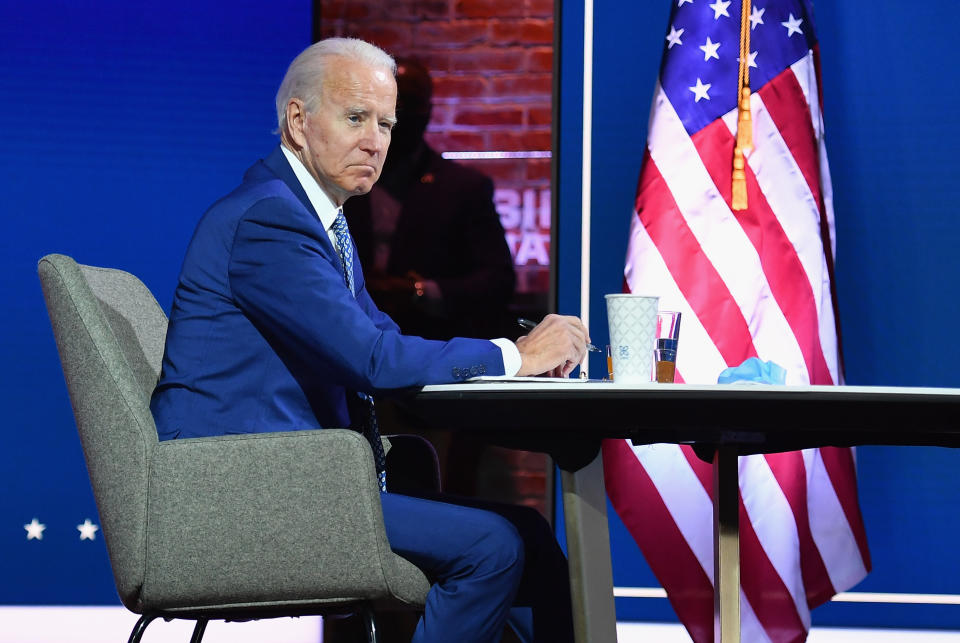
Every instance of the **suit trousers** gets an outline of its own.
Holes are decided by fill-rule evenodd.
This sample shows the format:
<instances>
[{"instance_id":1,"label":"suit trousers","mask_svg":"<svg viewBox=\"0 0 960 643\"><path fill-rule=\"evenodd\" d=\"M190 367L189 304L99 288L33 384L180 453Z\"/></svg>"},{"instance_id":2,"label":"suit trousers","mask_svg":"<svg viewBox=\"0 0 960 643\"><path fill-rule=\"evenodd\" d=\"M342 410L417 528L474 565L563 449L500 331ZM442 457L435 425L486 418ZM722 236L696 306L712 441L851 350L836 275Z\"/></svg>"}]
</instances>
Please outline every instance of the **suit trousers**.
<instances>
[{"instance_id":1,"label":"suit trousers","mask_svg":"<svg viewBox=\"0 0 960 643\"><path fill-rule=\"evenodd\" d=\"M381 497L388 540L393 551L420 567L433 582L427 598L425 611L416 628L412 643L493 643L499 641L508 620L523 640L559 643L574 641L567 562L546 520L533 508L439 494L422 494L418 497L385 492Z\"/></svg>"}]
</instances>

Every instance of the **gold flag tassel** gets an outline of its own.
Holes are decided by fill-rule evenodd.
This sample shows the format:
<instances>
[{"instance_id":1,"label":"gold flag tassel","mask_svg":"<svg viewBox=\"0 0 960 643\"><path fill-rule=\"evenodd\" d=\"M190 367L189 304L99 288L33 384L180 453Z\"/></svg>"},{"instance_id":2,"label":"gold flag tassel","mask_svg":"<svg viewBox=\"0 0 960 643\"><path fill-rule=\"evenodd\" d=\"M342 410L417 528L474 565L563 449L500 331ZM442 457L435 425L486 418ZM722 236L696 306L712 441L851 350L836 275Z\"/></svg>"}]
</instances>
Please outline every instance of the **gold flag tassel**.
<instances>
[{"instance_id":1,"label":"gold flag tassel","mask_svg":"<svg viewBox=\"0 0 960 643\"><path fill-rule=\"evenodd\" d=\"M751 0L742 0L739 67L738 82L738 115L736 140L734 152L732 179L732 209L737 210L744 210L748 207L745 172L745 154L753 147L752 126L750 104L749 71L750 39L750 26Z\"/></svg>"}]
</instances>

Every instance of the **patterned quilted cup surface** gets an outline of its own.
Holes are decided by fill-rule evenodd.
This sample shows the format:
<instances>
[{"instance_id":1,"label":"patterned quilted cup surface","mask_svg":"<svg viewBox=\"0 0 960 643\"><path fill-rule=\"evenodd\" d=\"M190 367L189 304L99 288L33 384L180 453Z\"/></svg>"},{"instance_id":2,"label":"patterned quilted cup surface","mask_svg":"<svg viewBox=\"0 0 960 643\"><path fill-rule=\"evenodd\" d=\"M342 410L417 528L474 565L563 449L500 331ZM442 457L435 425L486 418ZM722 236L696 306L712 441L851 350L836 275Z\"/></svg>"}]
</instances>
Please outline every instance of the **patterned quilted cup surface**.
<instances>
[{"instance_id":1,"label":"patterned quilted cup surface","mask_svg":"<svg viewBox=\"0 0 960 643\"><path fill-rule=\"evenodd\" d=\"M617 383L643 383L650 382L652 378L653 356L659 300L658 296L627 294L609 294L605 296L607 309L614 378Z\"/></svg>"}]
</instances>

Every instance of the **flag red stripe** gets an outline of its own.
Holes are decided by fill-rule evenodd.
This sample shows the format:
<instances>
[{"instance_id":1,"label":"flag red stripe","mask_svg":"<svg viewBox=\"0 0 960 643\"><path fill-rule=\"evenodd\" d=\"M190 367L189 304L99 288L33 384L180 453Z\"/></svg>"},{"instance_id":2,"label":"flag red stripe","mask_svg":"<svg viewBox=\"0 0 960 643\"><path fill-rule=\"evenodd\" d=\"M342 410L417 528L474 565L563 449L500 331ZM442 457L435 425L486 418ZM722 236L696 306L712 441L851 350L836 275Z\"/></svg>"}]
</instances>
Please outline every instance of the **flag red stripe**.
<instances>
[{"instance_id":1,"label":"flag red stripe","mask_svg":"<svg viewBox=\"0 0 960 643\"><path fill-rule=\"evenodd\" d=\"M817 203L820 224L819 231L830 283L831 303L835 312L837 305L832 244L829 222L821 188L820 143L817 137L808 111L799 112L795 107L805 104L806 99L798 80L791 69L786 69L758 92L775 124L798 165ZM818 104L821 114L823 109L820 77L819 48L817 44L813 52L817 84L816 88ZM841 339L839 318L835 315L835 330L837 338L839 359L842 360ZM842 367L838 374L842 382Z\"/></svg>"},{"instance_id":2,"label":"flag red stripe","mask_svg":"<svg viewBox=\"0 0 960 643\"><path fill-rule=\"evenodd\" d=\"M758 92L781 136L803 175L816 203L821 204L819 149L810 114L803 91L793 71L788 68L779 74L763 87Z\"/></svg>"},{"instance_id":3,"label":"flag red stripe","mask_svg":"<svg viewBox=\"0 0 960 643\"><path fill-rule=\"evenodd\" d=\"M733 210L734 215L758 253L763 271L772 293L797 339L812 383L832 384L832 378L821 348L816 305L808 279L794 247L768 203L748 165L746 169L748 209L740 211ZM731 199L732 169L731 162L735 140L724 122L718 119L691 137L694 144L718 190L729 205Z\"/></svg>"},{"instance_id":4,"label":"flag red stripe","mask_svg":"<svg viewBox=\"0 0 960 643\"><path fill-rule=\"evenodd\" d=\"M807 505L806 467L801 451L788 453L768 454L764 456L779 486L785 490L785 496L793 513L798 534L802 577L808 604L821 604L837 593L832 584L825 564L814 541L810 526Z\"/></svg>"},{"instance_id":5,"label":"flag red stripe","mask_svg":"<svg viewBox=\"0 0 960 643\"><path fill-rule=\"evenodd\" d=\"M833 242L830 232L830 223L824 201L822 198L819 204L821 215L821 234L830 281L830 287L832 303L835 311L839 311L836 286L835 267L833 253ZM816 43L812 49L818 94L818 103L822 120L823 118L823 87L821 61L819 43ZM835 327L838 348L840 383L842 383L844 370L843 364L844 356L842 348L842 336L839 319L839 314L835 318ZM822 139L819 145L823 145ZM830 218L834 214L830 212Z\"/></svg>"},{"instance_id":6,"label":"flag red stripe","mask_svg":"<svg viewBox=\"0 0 960 643\"><path fill-rule=\"evenodd\" d=\"M805 634L806 630L793 598L783 580L775 569L762 545L750 520L741 496L738 493L741 570L741 587L759 621L774 641L785 640L796 640L797 634ZM709 495L713 499L713 482L712 465L698 458L689 446L683 446L682 450L688 462ZM805 489L805 479L801 488Z\"/></svg>"},{"instance_id":7,"label":"flag red stripe","mask_svg":"<svg viewBox=\"0 0 960 643\"><path fill-rule=\"evenodd\" d=\"M864 525L858 502L856 474L852 450L844 447L821 447L820 451L821 457L828 475L835 490L847 521L855 538L865 568L868 572L872 567Z\"/></svg>"},{"instance_id":8,"label":"flag red stripe","mask_svg":"<svg viewBox=\"0 0 960 643\"><path fill-rule=\"evenodd\" d=\"M692 639L699 642L712 641L713 588L708 577L674 521L658 491L626 440L605 440L603 444L603 462L608 495L618 515L636 541L657 579L668 592L668 597L681 622L686 626Z\"/></svg>"},{"instance_id":9,"label":"flag red stripe","mask_svg":"<svg viewBox=\"0 0 960 643\"><path fill-rule=\"evenodd\" d=\"M708 495L713 499L713 471L712 464L703 460L697 456L692 447L688 445L681 445L681 451L686 459L690 467L701 483Z\"/></svg>"},{"instance_id":10,"label":"flag red stripe","mask_svg":"<svg viewBox=\"0 0 960 643\"><path fill-rule=\"evenodd\" d=\"M644 158L636 202L637 215L660 253L675 282L727 364L739 364L748 358L757 356L748 327L738 306L718 272L706 255L684 219L669 188L648 151Z\"/></svg>"},{"instance_id":11,"label":"flag red stripe","mask_svg":"<svg viewBox=\"0 0 960 643\"><path fill-rule=\"evenodd\" d=\"M832 250L825 207L820 188L820 149L809 114L795 108L806 103L803 91L793 71L788 69L774 79L758 93L801 170L818 205L820 217L820 235L833 290ZM855 470L850 449L824 448L820 452L827 472L857 544L866 569L870 569L869 554L864 527L857 500ZM827 601L834 592L832 586L823 585L815 588L804 576L809 605L815 606ZM820 101L818 51L814 51L818 83L817 92ZM812 378L812 383L821 383L818 378ZM835 291L832 298L835 305ZM838 342L840 333L837 328Z\"/></svg>"},{"instance_id":12,"label":"flag red stripe","mask_svg":"<svg viewBox=\"0 0 960 643\"><path fill-rule=\"evenodd\" d=\"M741 587L758 619L773 642L802 641L806 639L806 629L799 615L792 596L778 573L770 561L748 517L741 497L739 503L741 570Z\"/></svg>"}]
</instances>

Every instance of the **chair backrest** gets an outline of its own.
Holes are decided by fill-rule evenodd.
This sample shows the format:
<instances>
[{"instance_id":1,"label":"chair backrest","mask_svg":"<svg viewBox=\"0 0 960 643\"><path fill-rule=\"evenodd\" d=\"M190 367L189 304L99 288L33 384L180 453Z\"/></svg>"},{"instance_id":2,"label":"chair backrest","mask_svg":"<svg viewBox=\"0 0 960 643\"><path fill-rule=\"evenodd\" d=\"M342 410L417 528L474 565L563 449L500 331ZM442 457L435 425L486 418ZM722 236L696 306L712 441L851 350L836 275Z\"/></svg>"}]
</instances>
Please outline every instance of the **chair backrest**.
<instances>
[{"instance_id":1,"label":"chair backrest","mask_svg":"<svg viewBox=\"0 0 960 643\"><path fill-rule=\"evenodd\" d=\"M118 592L123 603L132 609L137 605L144 575L148 464L158 438L149 406L150 397L158 379L168 320L150 291L134 276L123 271L79 265L68 256L53 254L40 259L38 270L93 488Z\"/></svg>"}]
</instances>

